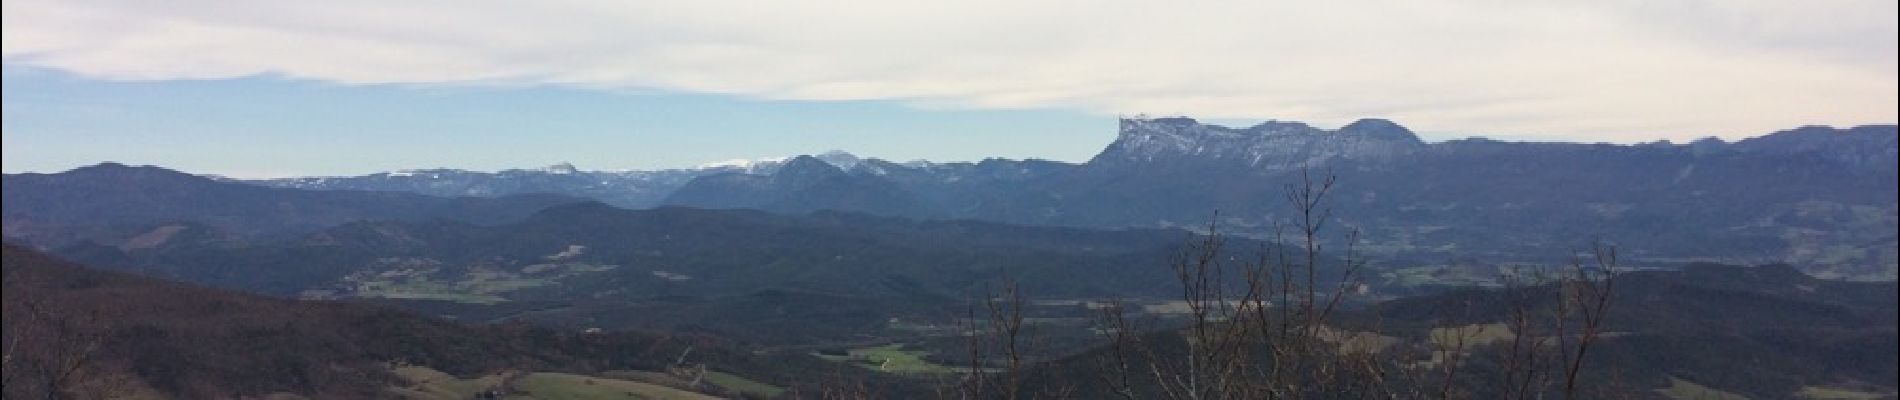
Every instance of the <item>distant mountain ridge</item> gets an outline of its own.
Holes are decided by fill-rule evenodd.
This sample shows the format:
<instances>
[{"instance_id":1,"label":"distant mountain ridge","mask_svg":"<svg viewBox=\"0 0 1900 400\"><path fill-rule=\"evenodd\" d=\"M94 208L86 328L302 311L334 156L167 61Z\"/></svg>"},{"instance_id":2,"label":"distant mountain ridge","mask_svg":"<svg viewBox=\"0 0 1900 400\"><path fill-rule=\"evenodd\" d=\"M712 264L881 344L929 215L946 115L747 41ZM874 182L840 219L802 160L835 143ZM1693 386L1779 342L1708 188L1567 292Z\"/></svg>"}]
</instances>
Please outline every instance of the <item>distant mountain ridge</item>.
<instances>
[{"instance_id":1,"label":"distant mountain ridge","mask_svg":"<svg viewBox=\"0 0 1900 400\"><path fill-rule=\"evenodd\" d=\"M367 220L418 220L445 219L484 224L513 221L550 206L585 201L578 198L545 194L525 194L495 197L437 197L404 192L345 190L303 190L262 187L245 183L225 182L157 167L106 163L53 174L7 174L0 182L4 190L0 213L4 213L5 236L10 240L25 239L37 246L58 246L81 240L116 242L159 225L182 224L206 226L238 235L264 235L308 232L352 221Z\"/></svg>"},{"instance_id":2,"label":"distant mountain ridge","mask_svg":"<svg viewBox=\"0 0 1900 400\"><path fill-rule=\"evenodd\" d=\"M1900 136L1896 136L1894 125L1867 125L1843 129L1821 126L1807 126L1738 141L1731 148L1738 152L1792 156L1810 155L1841 163L1874 169L1895 170L1900 163Z\"/></svg>"},{"instance_id":3,"label":"distant mountain ridge","mask_svg":"<svg viewBox=\"0 0 1900 400\"><path fill-rule=\"evenodd\" d=\"M1266 235L1272 221L1288 218L1282 186L1299 180L1303 169L1340 178L1331 204L1344 224L1364 229L1365 247L1384 258L1424 262L1467 257L1496 261L1551 261L1595 236L1622 243L1634 259L1667 262L1701 260L1746 263L1785 261L1822 276L1885 279L1900 277L1896 215L1896 126L1872 125L1847 128L1803 127L1734 142L1708 138L1684 144L1661 142L1629 145L1500 141L1478 138L1425 143L1401 124L1368 118L1329 131L1297 122L1271 121L1246 128L1231 128L1177 117L1123 119L1116 139L1086 163L996 159L971 163L893 162L841 152L719 165L692 170L592 172L570 166L490 173L449 170L425 170L352 177L286 179L254 183L281 187L389 190L441 195L552 193L591 198L629 209L663 205L755 209L794 214L830 210L927 219L972 219L1017 224L1105 228L1200 226L1218 210L1227 228L1241 234Z\"/></svg>"},{"instance_id":4,"label":"distant mountain ridge","mask_svg":"<svg viewBox=\"0 0 1900 400\"><path fill-rule=\"evenodd\" d=\"M881 178L869 167L848 172L837 165L811 156L799 156L785 162L776 173L769 175L726 173L703 176L688 182L667 198L666 203L712 208L747 208L789 213L804 213L821 210L848 210L880 215L918 217L927 216L928 211L913 194L894 181ZM864 165L852 162L845 165Z\"/></svg>"},{"instance_id":5,"label":"distant mountain ridge","mask_svg":"<svg viewBox=\"0 0 1900 400\"><path fill-rule=\"evenodd\" d=\"M955 181L977 164L1036 164L1039 169L1098 169L1110 166L1151 168L1179 163L1229 170L1260 172L1324 166L1337 161L1351 161L1359 165L1425 153L1478 154L1585 148L1600 150L1674 150L1702 157L1739 154L1817 159L1878 171L1896 170L1895 125L1868 125L1845 128L1806 126L1733 142L1707 138L1681 145L1663 141L1630 145L1498 141L1477 137L1427 144L1406 127L1385 119L1365 118L1330 131L1298 122L1270 121L1241 129L1208 124L1187 117L1122 118L1118 138L1084 164L1034 160L987 159L979 163L892 162L875 158L864 158L838 150L810 156L846 172L873 175L902 174L906 181L926 180ZM674 192L701 177L731 174L768 176L798 157L738 159L683 169L604 171L584 171L566 162L543 168L484 172L442 168L407 170L358 176L306 177L238 181L285 188L405 191L440 196L495 196L531 193L552 193L589 198L623 207L642 208L682 202L667 200Z\"/></svg>"},{"instance_id":6,"label":"distant mountain ridge","mask_svg":"<svg viewBox=\"0 0 1900 400\"><path fill-rule=\"evenodd\" d=\"M1365 228L1367 247L1390 257L1436 258L1473 256L1497 260L1553 259L1595 236L1623 243L1630 254L1652 261L1721 260L1734 262L1787 261L1824 276L1890 279L1896 278L1896 126L1874 125L1849 128L1804 127L1732 143L1710 139L1679 145L1664 142L1632 145L1505 142L1478 138L1425 144L1406 128L1390 121L1368 118L1331 131L1278 120L1240 129L1204 124L1189 118L1124 119L1117 139L1085 164L992 160L950 168L913 167L867 159L840 180L852 180L857 199L889 199L885 202L835 202L844 195L799 185L755 185L768 177L707 176L688 183L664 203L713 208L752 208L783 212L806 211L762 203L731 203L730 199L772 199L772 203L823 204L822 208L911 217L974 219L1023 224L1099 227L1200 226L1218 209L1229 227L1241 233L1263 234L1271 229L1265 223L1291 215L1282 197L1283 185L1299 181L1302 168L1339 177L1333 205L1347 224Z\"/></svg>"},{"instance_id":7,"label":"distant mountain ridge","mask_svg":"<svg viewBox=\"0 0 1900 400\"><path fill-rule=\"evenodd\" d=\"M1070 166L1191 161L1233 164L1237 160L1253 169L1273 170L1322 165L1336 158L1364 161L1391 158L1436 149L1493 147L1528 148L1607 145L1555 142L1502 142L1478 137L1427 144L1410 130L1390 120L1371 118L1358 120L1334 130L1321 129L1296 121L1269 121L1241 129L1208 124L1186 117L1146 118L1122 118L1118 138L1084 164L1031 160L990 159L983 162L1030 162ZM485 172L443 168L404 170L358 176L318 176L238 181L285 188L405 191L440 196L493 196L532 193L554 193L594 199L623 207L644 208L662 204L671 193L698 177L725 174L771 175L795 157L727 160L684 169L598 171L582 170L567 162L541 168ZM1608 145L1626 148L1685 149L1700 155L1735 153L1790 156L1804 155L1875 169L1895 170L1894 125L1866 125L1847 128L1805 126L1729 143L1711 137L1680 145L1664 141L1630 145ZM810 156L852 173L862 164L869 173L882 174L897 169L936 173L942 179L954 179L954 173L931 167L976 164L972 163L892 162L836 150Z\"/></svg>"},{"instance_id":8,"label":"distant mountain ridge","mask_svg":"<svg viewBox=\"0 0 1900 400\"><path fill-rule=\"evenodd\" d=\"M494 172L485 172L443 168L407 170L346 177L304 177L258 180L232 180L273 187L322 190L364 190L408 192L445 197L468 196L495 196L548 193L588 198L629 207L648 207L690 180L703 175L729 172L767 174L775 171L781 161L767 161L713 165L701 168L645 171L584 171L567 162L539 169L513 169Z\"/></svg>"},{"instance_id":9,"label":"distant mountain ridge","mask_svg":"<svg viewBox=\"0 0 1900 400\"><path fill-rule=\"evenodd\" d=\"M485 172L445 168L413 169L356 176L323 176L249 180L218 178L224 180L284 188L328 190L366 190L411 192L444 197L477 196L487 197L526 194L556 194L588 198L622 207L645 208L657 205L667 196L691 180L702 176L733 173L759 175L771 175L794 157L736 159L704 164L693 168L646 170L619 170L605 171L585 170L566 162L535 169L511 169L494 172ZM839 149L811 156L843 169L851 169L861 161L857 156Z\"/></svg>"}]
</instances>

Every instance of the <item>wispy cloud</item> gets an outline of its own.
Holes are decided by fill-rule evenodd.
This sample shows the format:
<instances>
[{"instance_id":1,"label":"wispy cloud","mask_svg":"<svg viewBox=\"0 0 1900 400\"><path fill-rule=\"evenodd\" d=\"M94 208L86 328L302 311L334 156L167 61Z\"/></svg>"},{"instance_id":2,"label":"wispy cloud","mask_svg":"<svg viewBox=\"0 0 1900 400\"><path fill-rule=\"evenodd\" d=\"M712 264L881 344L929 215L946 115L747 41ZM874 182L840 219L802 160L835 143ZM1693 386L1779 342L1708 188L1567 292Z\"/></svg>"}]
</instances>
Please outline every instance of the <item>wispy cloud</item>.
<instances>
[{"instance_id":1,"label":"wispy cloud","mask_svg":"<svg viewBox=\"0 0 1900 400\"><path fill-rule=\"evenodd\" d=\"M1423 130L1618 140L1709 135L1738 136L1809 123L1894 122L1900 96L1896 2L1871 0L1763 1L1249 1L1172 4L1128 1L800 2L720 1L272 1L10 0L4 3L4 57L7 64L59 69L94 79L129 80L210 79L264 75L352 84L556 85L611 90L666 90L800 100L893 99L930 107L1015 108L1058 107L1104 113L1182 114L1214 118L1281 118L1336 124L1367 115L1396 119Z\"/></svg>"}]
</instances>

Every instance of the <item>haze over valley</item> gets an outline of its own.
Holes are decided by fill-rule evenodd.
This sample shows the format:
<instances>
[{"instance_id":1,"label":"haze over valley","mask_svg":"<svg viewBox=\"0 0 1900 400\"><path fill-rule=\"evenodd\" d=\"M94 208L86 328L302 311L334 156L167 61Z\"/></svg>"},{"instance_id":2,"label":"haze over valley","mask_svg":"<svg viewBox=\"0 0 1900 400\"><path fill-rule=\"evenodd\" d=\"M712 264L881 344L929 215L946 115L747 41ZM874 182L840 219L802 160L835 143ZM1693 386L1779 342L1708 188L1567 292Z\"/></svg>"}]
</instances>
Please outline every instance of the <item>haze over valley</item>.
<instances>
[{"instance_id":1,"label":"haze over valley","mask_svg":"<svg viewBox=\"0 0 1900 400\"><path fill-rule=\"evenodd\" d=\"M4 399L1900 399L1900 382L1900 42L1894 3L1865 1L1304 3L838 3L464 2L178 3L6 1L0 207Z\"/></svg>"}]
</instances>

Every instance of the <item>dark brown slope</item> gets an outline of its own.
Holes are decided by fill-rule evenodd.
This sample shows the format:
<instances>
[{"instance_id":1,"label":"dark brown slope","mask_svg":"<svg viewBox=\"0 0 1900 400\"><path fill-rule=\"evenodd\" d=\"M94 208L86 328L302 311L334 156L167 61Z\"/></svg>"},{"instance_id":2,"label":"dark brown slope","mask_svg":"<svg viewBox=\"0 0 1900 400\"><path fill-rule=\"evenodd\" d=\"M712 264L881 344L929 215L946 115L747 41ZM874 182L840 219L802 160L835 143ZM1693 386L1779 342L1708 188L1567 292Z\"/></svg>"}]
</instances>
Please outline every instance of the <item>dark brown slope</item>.
<instances>
[{"instance_id":1,"label":"dark brown slope","mask_svg":"<svg viewBox=\"0 0 1900 400\"><path fill-rule=\"evenodd\" d=\"M384 398L397 379L388 372L389 363L395 360L466 376L505 370L595 372L610 369L660 370L687 346L694 346L694 358L715 368L772 381L791 380L783 371L827 370L790 361L753 358L709 338L628 333L584 334L510 325L477 327L361 304L285 300L212 289L87 268L7 243L0 258L4 273L5 398L228 398L289 392L314 398Z\"/></svg>"},{"instance_id":2,"label":"dark brown slope","mask_svg":"<svg viewBox=\"0 0 1900 400\"><path fill-rule=\"evenodd\" d=\"M384 362L399 359L469 372L512 365L542 365L573 361L555 354L541 354L505 341L499 335L409 314L356 305L278 300L89 269L9 244L4 247L4 332L8 350L5 391L8 398L41 398L49 390L77 396L219 398L280 392L290 392L330 398L377 398L392 380Z\"/></svg>"}]
</instances>

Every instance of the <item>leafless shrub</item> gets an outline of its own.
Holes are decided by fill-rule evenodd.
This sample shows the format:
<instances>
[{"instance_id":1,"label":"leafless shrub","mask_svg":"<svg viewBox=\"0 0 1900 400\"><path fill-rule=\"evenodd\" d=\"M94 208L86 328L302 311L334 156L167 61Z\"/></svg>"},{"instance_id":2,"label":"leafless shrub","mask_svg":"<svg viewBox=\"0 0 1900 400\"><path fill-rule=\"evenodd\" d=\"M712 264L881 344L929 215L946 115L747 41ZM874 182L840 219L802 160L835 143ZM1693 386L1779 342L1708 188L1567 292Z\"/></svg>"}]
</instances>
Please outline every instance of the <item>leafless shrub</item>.
<instances>
[{"instance_id":1,"label":"leafless shrub","mask_svg":"<svg viewBox=\"0 0 1900 400\"><path fill-rule=\"evenodd\" d=\"M1503 321L1474 321L1470 318L1441 318L1441 327L1428 337L1421 354L1382 335L1376 322L1369 333L1338 328L1331 320L1348 297L1357 296L1366 262L1357 247L1359 231L1351 228L1334 240L1326 232L1333 211L1325 204L1337 181L1330 173L1319 179L1303 171L1300 182L1287 185L1285 198L1293 211L1292 221L1273 224L1273 240L1246 261L1230 254L1219 225L1211 223L1169 265L1180 287L1178 300L1187 308L1177 339L1143 332L1123 300L1105 300L1096 324L1106 342L1094 363L1095 383L1107 394L1124 399L1161 398L1173 400L1339 398L1425 399L1432 398L1466 398L1481 392L1511 399L1541 398L1555 391L1565 398L1576 398L1587 352L1602 335L1617 268L1615 248L1600 243L1593 248L1594 264L1587 267L1580 258L1555 279L1556 299L1539 299L1540 287L1520 274L1506 275L1503 289L1497 291L1510 308ZM971 372L962 382L961 398L1017 398L1028 390L1020 386L1025 365L1020 347L1022 294L1008 284L1003 293L984 302L991 340L971 336ZM1498 355L1496 376L1489 380L1464 378L1471 357L1486 349ZM987 346L1000 346L1000 371L981 373ZM966 319L976 321L978 309L972 306ZM1493 386L1477 392L1470 384Z\"/></svg>"}]
</instances>

